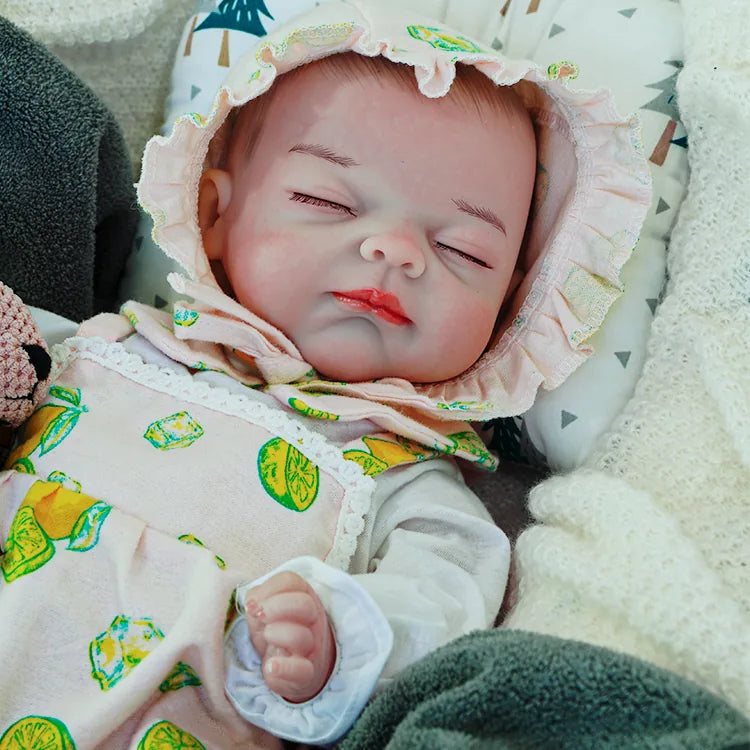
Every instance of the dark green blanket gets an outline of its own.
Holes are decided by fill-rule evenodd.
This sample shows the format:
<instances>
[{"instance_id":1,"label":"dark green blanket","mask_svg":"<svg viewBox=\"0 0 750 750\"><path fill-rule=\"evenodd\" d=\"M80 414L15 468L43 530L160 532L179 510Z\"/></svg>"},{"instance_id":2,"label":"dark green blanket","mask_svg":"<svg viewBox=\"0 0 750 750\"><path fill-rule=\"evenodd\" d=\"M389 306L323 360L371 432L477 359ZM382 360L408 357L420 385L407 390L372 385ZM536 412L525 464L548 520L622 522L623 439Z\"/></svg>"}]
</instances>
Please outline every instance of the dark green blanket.
<instances>
[{"instance_id":1,"label":"dark green blanket","mask_svg":"<svg viewBox=\"0 0 750 750\"><path fill-rule=\"evenodd\" d=\"M78 321L115 306L117 288L131 246L137 215L130 159L121 133L112 115L94 93L53 55L4 18L0 17L0 278L28 304L39 306Z\"/></svg>"},{"instance_id":2,"label":"dark green blanket","mask_svg":"<svg viewBox=\"0 0 750 750\"><path fill-rule=\"evenodd\" d=\"M694 684L646 662L591 645L519 631L496 630L471 634L448 644L415 665L370 704L336 750L483 750L487 749L572 750L602 749L625 750L750 750L750 722L722 700Z\"/></svg>"}]
</instances>

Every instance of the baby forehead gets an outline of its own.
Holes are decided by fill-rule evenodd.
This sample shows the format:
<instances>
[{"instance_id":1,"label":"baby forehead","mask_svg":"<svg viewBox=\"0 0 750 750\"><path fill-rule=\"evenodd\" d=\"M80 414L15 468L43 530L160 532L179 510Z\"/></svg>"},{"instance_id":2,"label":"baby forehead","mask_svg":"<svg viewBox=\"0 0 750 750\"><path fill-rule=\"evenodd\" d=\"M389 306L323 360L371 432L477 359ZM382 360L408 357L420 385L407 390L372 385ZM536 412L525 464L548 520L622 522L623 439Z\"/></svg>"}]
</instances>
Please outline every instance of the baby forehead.
<instances>
[{"instance_id":1,"label":"baby forehead","mask_svg":"<svg viewBox=\"0 0 750 750\"><path fill-rule=\"evenodd\" d=\"M345 53L328 57L282 74L268 92L245 105L232 135L233 149L241 149L246 160L254 153L289 149L299 141L334 149L345 148L344 157L370 162L374 155L390 164L397 155L396 168L411 166L423 170L426 166L420 154L442 163L440 171L469 168L483 172L504 168L509 159L521 168L536 155L534 132L530 118L519 96L506 86L498 86L477 69L466 65L457 66L455 79L446 96L430 98L419 90L413 67L380 58L368 58L355 53Z\"/></svg>"},{"instance_id":2,"label":"baby forehead","mask_svg":"<svg viewBox=\"0 0 750 750\"><path fill-rule=\"evenodd\" d=\"M341 116L350 114L353 108L366 109L368 117L377 118L379 114L393 114L395 110L420 111L428 116L462 119L477 119L481 122L516 125L530 123L530 117L521 99L512 86L497 85L473 65L457 63L455 76L447 93L440 97L429 97L420 91L412 65L396 63L382 57L371 58L350 51L326 57L295 69L281 76L265 95L270 106L272 100L278 100L285 110L306 110L311 116L323 114L333 108L342 109Z\"/></svg>"}]
</instances>

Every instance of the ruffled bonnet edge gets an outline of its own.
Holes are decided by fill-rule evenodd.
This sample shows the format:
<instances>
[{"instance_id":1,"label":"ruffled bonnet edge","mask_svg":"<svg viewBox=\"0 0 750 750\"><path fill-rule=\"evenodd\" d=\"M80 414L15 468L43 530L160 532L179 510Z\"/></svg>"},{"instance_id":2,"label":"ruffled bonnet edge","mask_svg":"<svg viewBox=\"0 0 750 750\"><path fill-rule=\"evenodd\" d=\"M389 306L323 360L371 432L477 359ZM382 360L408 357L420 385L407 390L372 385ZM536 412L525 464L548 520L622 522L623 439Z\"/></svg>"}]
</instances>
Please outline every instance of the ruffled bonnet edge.
<instances>
[{"instance_id":1,"label":"ruffled bonnet edge","mask_svg":"<svg viewBox=\"0 0 750 750\"><path fill-rule=\"evenodd\" d=\"M534 121L537 138L538 165L533 214L523 255L524 278L504 314L497 338L474 365L454 379L428 384L412 384L397 378L330 389L335 392L361 395L418 411L435 419L483 420L522 413L530 407L540 386L550 390L560 384L593 352L586 340L599 328L609 307L624 292L619 273L632 252L651 201L651 178L641 141L638 117L618 115L609 91L575 91L564 80L575 73L575 66L567 61L544 70L530 60L512 60L438 23L402 9L348 0L326 3L265 37L231 69L207 119L193 113L178 119L169 137L155 136L147 145L138 190L139 202L154 220L153 240L185 269L190 279L171 280L182 289L210 286L215 297L217 286L204 252L197 220L198 185L211 142L232 109L266 92L277 76L308 61L347 50L413 65L420 92L429 97L441 97L450 89L457 63L474 65L498 85L515 85ZM279 331L275 341L286 340Z\"/></svg>"}]
</instances>

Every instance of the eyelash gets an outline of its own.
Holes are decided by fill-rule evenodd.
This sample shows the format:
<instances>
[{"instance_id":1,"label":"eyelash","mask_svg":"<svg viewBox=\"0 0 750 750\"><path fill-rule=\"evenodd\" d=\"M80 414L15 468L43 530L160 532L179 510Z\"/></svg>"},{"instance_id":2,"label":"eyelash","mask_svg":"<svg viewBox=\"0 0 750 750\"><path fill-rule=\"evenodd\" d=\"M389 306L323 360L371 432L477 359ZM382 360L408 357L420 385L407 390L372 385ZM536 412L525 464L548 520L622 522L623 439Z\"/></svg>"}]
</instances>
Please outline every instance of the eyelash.
<instances>
[{"instance_id":1,"label":"eyelash","mask_svg":"<svg viewBox=\"0 0 750 750\"><path fill-rule=\"evenodd\" d=\"M310 205L331 208L340 212L344 212L356 217L355 212L348 207L341 204L298 192L295 192L290 196L290 200Z\"/></svg>"},{"instance_id":2,"label":"eyelash","mask_svg":"<svg viewBox=\"0 0 750 750\"><path fill-rule=\"evenodd\" d=\"M436 242L435 246L441 249L447 250L452 253L470 262L485 268L490 269L491 267L485 262L475 257L442 243Z\"/></svg>"},{"instance_id":3,"label":"eyelash","mask_svg":"<svg viewBox=\"0 0 750 750\"><path fill-rule=\"evenodd\" d=\"M290 200L301 203L311 205L329 208L345 213L356 216L355 212L348 207L338 203L302 193L295 192L290 195ZM470 262L485 268L491 268L488 264L483 261L457 249L439 242L435 242L435 247L448 251Z\"/></svg>"}]
</instances>

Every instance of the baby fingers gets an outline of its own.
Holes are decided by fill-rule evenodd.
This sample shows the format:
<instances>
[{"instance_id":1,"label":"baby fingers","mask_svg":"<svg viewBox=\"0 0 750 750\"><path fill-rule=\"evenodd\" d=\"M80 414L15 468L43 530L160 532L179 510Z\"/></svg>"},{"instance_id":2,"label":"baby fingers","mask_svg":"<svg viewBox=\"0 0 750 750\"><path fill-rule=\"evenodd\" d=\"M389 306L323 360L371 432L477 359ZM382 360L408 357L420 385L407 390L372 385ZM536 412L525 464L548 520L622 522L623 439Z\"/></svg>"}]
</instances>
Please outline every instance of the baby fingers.
<instances>
[{"instance_id":1,"label":"baby fingers","mask_svg":"<svg viewBox=\"0 0 750 750\"><path fill-rule=\"evenodd\" d=\"M315 682L315 670L313 665L309 660L299 656L273 656L265 661L263 667L264 677L269 688L291 702L303 702L316 694L317 689L311 689L311 685Z\"/></svg>"},{"instance_id":2,"label":"baby fingers","mask_svg":"<svg viewBox=\"0 0 750 750\"><path fill-rule=\"evenodd\" d=\"M322 615L322 606L307 591L295 591L273 594L261 602L255 599L248 599L246 603L247 610L250 615L261 619L266 623L283 620L295 622L306 625L311 625Z\"/></svg>"},{"instance_id":3,"label":"baby fingers","mask_svg":"<svg viewBox=\"0 0 750 750\"><path fill-rule=\"evenodd\" d=\"M263 637L267 645L275 647L293 655L306 656L312 653L315 647L314 635L308 627L294 622L281 621L267 624L263 632Z\"/></svg>"}]
</instances>

